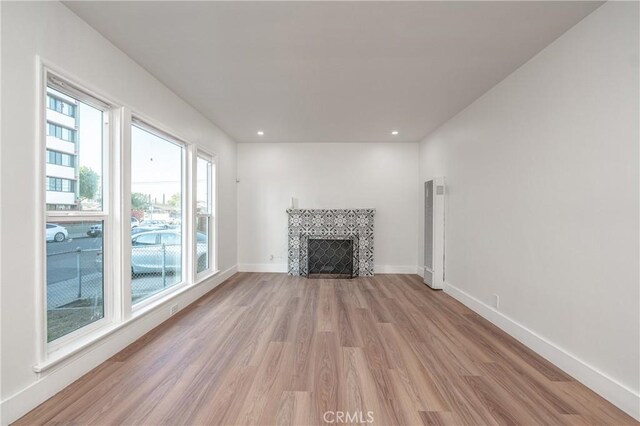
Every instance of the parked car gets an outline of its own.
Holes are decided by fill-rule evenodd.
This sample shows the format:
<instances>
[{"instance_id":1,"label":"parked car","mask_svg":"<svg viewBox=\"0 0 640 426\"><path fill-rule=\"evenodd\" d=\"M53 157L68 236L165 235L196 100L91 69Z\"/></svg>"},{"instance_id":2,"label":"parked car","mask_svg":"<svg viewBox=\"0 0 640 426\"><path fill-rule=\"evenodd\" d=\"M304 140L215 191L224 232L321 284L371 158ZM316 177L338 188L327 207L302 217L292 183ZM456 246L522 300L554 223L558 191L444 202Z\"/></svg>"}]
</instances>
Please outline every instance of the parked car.
<instances>
[{"instance_id":1,"label":"parked car","mask_svg":"<svg viewBox=\"0 0 640 426\"><path fill-rule=\"evenodd\" d=\"M131 217L131 228L133 229L139 226L140 225L140 221L135 217Z\"/></svg>"},{"instance_id":2,"label":"parked car","mask_svg":"<svg viewBox=\"0 0 640 426\"><path fill-rule=\"evenodd\" d=\"M145 220L140 223L141 226L150 227L155 227L163 229L167 229L169 226L165 221L159 220Z\"/></svg>"},{"instance_id":3,"label":"parked car","mask_svg":"<svg viewBox=\"0 0 640 426\"><path fill-rule=\"evenodd\" d=\"M46 241L50 241L61 242L65 241L68 237L68 233L67 229L57 224L47 223L46 226Z\"/></svg>"},{"instance_id":4,"label":"parked car","mask_svg":"<svg viewBox=\"0 0 640 426\"><path fill-rule=\"evenodd\" d=\"M89 229L86 234L90 237L92 237L94 238L102 235L102 224L98 224L96 225L92 225Z\"/></svg>"},{"instance_id":5,"label":"parked car","mask_svg":"<svg viewBox=\"0 0 640 426\"><path fill-rule=\"evenodd\" d=\"M131 234L132 236L136 235L140 233L154 231L165 230L165 228L160 226L143 226L141 225L136 227L131 230Z\"/></svg>"},{"instance_id":6,"label":"parked car","mask_svg":"<svg viewBox=\"0 0 640 426\"><path fill-rule=\"evenodd\" d=\"M144 273L161 273L164 266L165 272L174 272L179 269L181 265L182 247L182 239L180 231L170 230L153 230L155 231L141 232L132 236L131 262L131 267L132 275ZM197 233L197 249L196 253L198 265L198 270L206 269L208 244L206 235L201 233ZM102 267L102 253L99 252L96 258L96 265L100 270Z\"/></svg>"}]
</instances>

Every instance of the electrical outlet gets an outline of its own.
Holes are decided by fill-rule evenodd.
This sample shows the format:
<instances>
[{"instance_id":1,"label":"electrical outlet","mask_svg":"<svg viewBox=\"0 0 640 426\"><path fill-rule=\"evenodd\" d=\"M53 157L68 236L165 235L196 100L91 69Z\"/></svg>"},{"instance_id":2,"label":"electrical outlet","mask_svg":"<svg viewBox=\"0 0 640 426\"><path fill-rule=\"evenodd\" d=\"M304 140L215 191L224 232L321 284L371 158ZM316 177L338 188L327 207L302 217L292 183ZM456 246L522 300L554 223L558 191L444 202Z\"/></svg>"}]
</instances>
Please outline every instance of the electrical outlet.
<instances>
[{"instance_id":1,"label":"electrical outlet","mask_svg":"<svg viewBox=\"0 0 640 426\"><path fill-rule=\"evenodd\" d=\"M500 303L499 296L495 294L494 294L494 305L495 309L499 309L499 301Z\"/></svg>"},{"instance_id":2,"label":"electrical outlet","mask_svg":"<svg viewBox=\"0 0 640 426\"><path fill-rule=\"evenodd\" d=\"M178 310L178 304L174 304L169 307L169 312L170 316L174 315Z\"/></svg>"}]
</instances>

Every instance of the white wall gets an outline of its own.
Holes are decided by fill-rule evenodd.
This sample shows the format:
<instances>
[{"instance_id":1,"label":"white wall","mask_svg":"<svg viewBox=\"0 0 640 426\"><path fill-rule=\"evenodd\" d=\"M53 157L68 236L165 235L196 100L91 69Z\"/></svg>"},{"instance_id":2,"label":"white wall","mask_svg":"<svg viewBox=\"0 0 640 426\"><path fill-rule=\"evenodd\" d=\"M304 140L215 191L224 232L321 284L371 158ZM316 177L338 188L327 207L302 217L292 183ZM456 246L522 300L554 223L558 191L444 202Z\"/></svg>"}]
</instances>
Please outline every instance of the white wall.
<instances>
[{"instance_id":1,"label":"white wall","mask_svg":"<svg viewBox=\"0 0 640 426\"><path fill-rule=\"evenodd\" d=\"M510 331L613 402L640 418L640 363L639 250L639 129L638 2L611 2L604 5L420 143L420 183L434 176L445 176L448 186L446 226L446 278L448 291ZM492 311L494 294L500 297L500 310ZM422 242L420 238L418 259L422 260Z\"/></svg>"},{"instance_id":2,"label":"white wall","mask_svg":"<svg viewBox=\"0 0 640 426\"><path fill-rule=\"evenodd\" d=\"M2 135L2 173L4 178L2 184L2 298L1 313L2 423L10 421L70 382L167 317L169 312L154 311L112 335L96 349L39 377L32 371L37 359L36 291L42 284L35 276L34 265L41 261L36 256L36 245L43 241L42 236L36 234L36 200L35 191L39 184L35 181L36 157L36 74L36 54L41 56L80 80L156 122L165 125L187 140L218 154L219 174L219 270L232 271L236 263L236 144L218 128L164 86L101 36L59 2L3 2L2 7ZM212 280L181 295L178 301L181 307L213 286L217 280Z\"/></svg>"},{"instance_id":3,"label":"white wall","mask_svg":"<svg viewBox=\"0 0 640 426\"><path fill-rule=\"evenodd\" d=\"M415 183L418 177L418 143L351 143L345 144L323 143L244 143L238 145L238 177L240 181L238 189L238 263L242 270L287 271L287 210L292 196L298 199L298 208L375 208L375 263L377 272L415 272L417 233L417 220Z\"/></svg>"}]
</instances>

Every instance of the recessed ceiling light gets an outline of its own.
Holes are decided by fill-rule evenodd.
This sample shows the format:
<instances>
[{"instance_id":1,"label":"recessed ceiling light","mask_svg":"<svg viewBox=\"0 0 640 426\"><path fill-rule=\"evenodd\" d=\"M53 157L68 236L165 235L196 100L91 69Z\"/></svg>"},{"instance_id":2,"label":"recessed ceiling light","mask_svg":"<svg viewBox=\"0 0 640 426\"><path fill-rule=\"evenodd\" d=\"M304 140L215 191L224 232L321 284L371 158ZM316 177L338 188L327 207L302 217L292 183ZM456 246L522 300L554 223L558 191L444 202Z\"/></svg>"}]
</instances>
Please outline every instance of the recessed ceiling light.
<instances>
[{"instance_id":1,"label":"recessed ceiling light","mask_svg":"<svg viewBox=\"0 0 640 426\"><path fill-rule=\"evenodd\" d=\"M390 133L394 136L395 136L399 134L400 133L396 130L394 130Z\"/></svg>"},{"instance_id":2,"label":"recessed ceiling light","mask_svg":"<svg viewBox=\"0 0 640 426\"><path fill-rule=\"evenodd\" d=\"M264 135L264 131L260 130L258 132L257 130L257 135L262 136Z\"/></svg>"}]
</instances>

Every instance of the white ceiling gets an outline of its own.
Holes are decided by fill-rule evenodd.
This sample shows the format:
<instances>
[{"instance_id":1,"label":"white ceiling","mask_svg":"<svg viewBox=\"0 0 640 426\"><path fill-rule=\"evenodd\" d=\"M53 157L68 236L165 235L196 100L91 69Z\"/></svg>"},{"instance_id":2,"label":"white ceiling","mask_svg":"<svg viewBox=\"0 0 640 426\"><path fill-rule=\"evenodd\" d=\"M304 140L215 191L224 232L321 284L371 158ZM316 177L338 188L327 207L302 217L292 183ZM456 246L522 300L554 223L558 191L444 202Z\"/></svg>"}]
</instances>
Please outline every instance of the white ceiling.
<instances>
[{"instance_id":1,"label":"white ceiling","mask_svg":"<svg viewBox=\"0 0 640 426\"><path fill-rule=\"evenodd\" d=\"M272 141L289 142L335 142L418 141L482 94L599 6L600 2L203 2L64 2L68 7L174 91L240 142ZM392 129L400 130L398 136L391 136ZM258 129L264 130L265 136L256 135Z\"/></svg>"}]
</instances>

